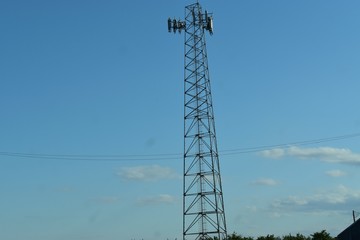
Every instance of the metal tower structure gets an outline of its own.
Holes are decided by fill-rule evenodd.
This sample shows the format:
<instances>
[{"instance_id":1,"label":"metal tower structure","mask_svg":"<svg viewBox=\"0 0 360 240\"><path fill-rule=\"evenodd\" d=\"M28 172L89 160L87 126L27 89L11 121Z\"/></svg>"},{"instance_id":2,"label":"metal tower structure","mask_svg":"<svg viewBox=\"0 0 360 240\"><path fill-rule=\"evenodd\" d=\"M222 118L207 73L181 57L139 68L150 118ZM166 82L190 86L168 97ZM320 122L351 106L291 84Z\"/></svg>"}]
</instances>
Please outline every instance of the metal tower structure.
<instances>
[{"instance_id":1,"label":"metal tower structure","mask_svg":"<svg viewBox=\"0 0 360 240\"><path fill-rule=\"evenodd\" d=\"M213 33L213 17L211 13L203 12L200 4L198 2L185 7L185 21L168 18L168 31L176 33L185 30L185 50L184 93L184 164L183 187L183 240L203 240L214 239L221 240L226 239L227 235L222 187L219 160L216 137L214 116L210 83L207 54L205 36L205 32Z\"/></svg>"}]
</instances>

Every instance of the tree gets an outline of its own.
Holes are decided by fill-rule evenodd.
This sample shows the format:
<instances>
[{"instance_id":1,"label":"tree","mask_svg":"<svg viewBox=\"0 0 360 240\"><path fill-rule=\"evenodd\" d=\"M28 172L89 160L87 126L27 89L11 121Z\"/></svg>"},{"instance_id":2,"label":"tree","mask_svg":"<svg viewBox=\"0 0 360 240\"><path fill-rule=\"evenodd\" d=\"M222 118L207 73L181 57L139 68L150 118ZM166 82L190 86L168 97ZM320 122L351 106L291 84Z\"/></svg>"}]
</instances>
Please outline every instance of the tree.
<instances>
[{"instance_id":1,"label":"tree","mask_svg":"<svg viewBox=\"0 0 360 240\"><path fill-rule=\"evenodd\" d=\"M322 230L321 232L316 232L310 236L312 237L311 240L333 240L335 239L331 237L329 233L326 232L326 230Z\"/></svg>"},{"instance_id":2,"label":"tree","mask_svg":"<svg viewBox=\"0 0 360 240\"><path fill-rule=\"evenodd\" d=\"M269 235L265 236L261 236L256 239L258 240L280 240L280 238L278 238L273 235Z\"/></svg>"},{"instance_id":3,"label":"tree","mask_svg":"<svg viewBox=\"0 0 360 240\"><path fill-rule=\"evenodd\" d=\"M283 236L282 238L280 237L276 237L273 235L261 236L257 238L249 237L244 237L235 233L229 234L226 240L336 240L336 238L331 237L329 233L325 230L320 231L322 232L316 232L307 237L299 233L294 236L291 235L291 234ZM218 240L215 237L214 240Z\"/></svg>"},{"instance_id":4,"label":"tree","mask_svg":"<svg viewBox=\"0 0 360 240\"><path fill-rule=\"evenodd\" d=\"M284 236L283 239L284 240L310 240L310 239L309 237L305 237L304 235L298 233L296 236L292 236L291 234L289 235Z\"/></svg>"},{"instance_id":5,"label":"tree","mask_svg":"<svg viewBox=\"0 0 360 240\"><path fill-rule=\"evenodd\" d=\"M254 240L254 238L250 237L244 237L240 235L237 235L235 232L233 233L232 234L228 236L227 240Z\"/></svg>"}]
</instances>

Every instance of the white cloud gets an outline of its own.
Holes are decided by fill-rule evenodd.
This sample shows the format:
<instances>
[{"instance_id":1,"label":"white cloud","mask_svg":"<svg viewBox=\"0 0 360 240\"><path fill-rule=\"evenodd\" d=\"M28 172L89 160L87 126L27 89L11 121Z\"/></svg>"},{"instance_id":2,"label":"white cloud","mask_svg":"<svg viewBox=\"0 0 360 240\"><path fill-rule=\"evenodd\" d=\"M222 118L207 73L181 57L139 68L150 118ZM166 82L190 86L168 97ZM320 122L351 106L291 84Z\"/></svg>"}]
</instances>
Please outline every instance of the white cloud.
<instances>
[{"instance_id":1,"label":"white cloud","mask_svg":"<svg viewBox=\"0 0 360 240\"><path fill-rule=\"evenodd\" d=\"M316 212L327 211L348 211L359 205L360 199L360 191L350 189L340 184L339 186L331 190L319 192L311 196L305 196L301 197L297 196L291 196L285 199L277 200L272 204L272 208L277 211L281 210L290 211Z\"/></svg>"},{"instance_id":2,"label":"white cloud","mask_svg":"<svg viewBox=\"0 0 360 240\"><path fill-rule=\"evenodd\" d=\"M278 184L279 183L275 180L270 178L262 178L257 180L253 182L252 183L252 184L257 185L270 186L274 186Z\"/></svg>"},{"instance_id":3,"label":"white cloud","mask_svg":"<svg viewBox=\"0 0 360 240\"><path fill-rule=\"evenodd\" d=\"M285 154L285 150L281 148L275 148L273 149L265 150L260 153L265 157L272 158L280 158L284 156Z\"/></svg>"},{"instance_id":4,"label":"white cloud","mask_svg":"<svg viewBox=\"0 0 360 240\"><path fill-rule=\"evenodd\" d=\"M138 199L138 201L137 202L142 205L149 205L166 204L171 204L176 202L177 201L175 197L167 194L160 194L156 196L152 196Z\"/></svg>"},{"instance_id":5,"label":"white cloud","mask_svg":"<svg viewBox=\"0 0 360 240\"><path fill-rule=\"evenodd\" d=\"M127 180L146 181L155 181L163 179L173 179L178 178L178 176L173 169L167 167L163 167L158 165L150 165L152 166L147 166L127 167L123 168L116 174L118 175L122 178Z\"/></svg>"},{"instance_id":6,"label":"white cloud","mask_svg":"<svg viewBox=\"0 0 360 240\"><path fill-rule=\"evenodd\" d=\"M258 211L258 207L253 205L251 206L246 206L246 209L252 212L257 212Z\"/></svg>"},{"instance_id":7,"label":"white cloud","mask_svg":"<svg viewBox=\"0 0 360 240\"><path fill-rule=\"evenodd\" d=\"M341 148L322 147L314 148L302 148L293 146L288 148L282 149L277 148L269 150L261 151L262 156L270 158L279 158L288 156L293 157L297 157L303 159L318 159L322 161L334 163L358 164L360 164L360 154L354 153L349 149Z\"/></svg>"},{"instance_id":8,"label":"white cloud","mask_svg":"<svg viewBox=\"0 0 360 240\"><path fill-rule=\"evenodd\" d=\"M328 176L335 177L341 177L346 175L346 172L339 170L329 170L331 171L327 171L326 173Z\"/></svg>"}]
</instances>

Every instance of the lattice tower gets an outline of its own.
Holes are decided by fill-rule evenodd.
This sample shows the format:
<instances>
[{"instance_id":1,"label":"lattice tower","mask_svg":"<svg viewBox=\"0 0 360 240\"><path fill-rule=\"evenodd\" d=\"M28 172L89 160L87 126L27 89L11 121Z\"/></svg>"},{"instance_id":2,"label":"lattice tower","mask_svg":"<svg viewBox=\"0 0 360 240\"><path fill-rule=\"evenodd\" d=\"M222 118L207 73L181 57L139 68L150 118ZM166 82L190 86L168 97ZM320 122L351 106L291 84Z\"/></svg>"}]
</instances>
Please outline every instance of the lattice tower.
<instances>
[{"instance_id":1,"label":"lattice tower","mask_svg":"<svg viewBox=\"0 0 360 240\"><path fill-rule=\"evenodd\" d=\"M185 61L184 84L184 157L183 196L183 240L226 239L227 235L219 159L216 136L214 115L210 82L205 36L205 32L213 33L213 19L211 14L202 11L201 5L198 2L185 7L185 21L168 18L168 28L169 32L180 32L185 29Z\"/></svg>"}]
</instances>

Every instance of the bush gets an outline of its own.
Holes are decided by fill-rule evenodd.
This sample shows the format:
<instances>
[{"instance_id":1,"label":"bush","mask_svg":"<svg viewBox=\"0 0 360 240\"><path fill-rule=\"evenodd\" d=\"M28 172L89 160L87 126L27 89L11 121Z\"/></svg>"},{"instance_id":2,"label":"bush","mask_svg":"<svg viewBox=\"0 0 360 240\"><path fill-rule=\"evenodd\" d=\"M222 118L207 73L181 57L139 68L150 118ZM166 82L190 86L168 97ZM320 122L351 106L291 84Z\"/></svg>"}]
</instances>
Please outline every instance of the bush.
<instances>
[{"instance_id":1,"label":"bush","mask_svg":"<svg viewBox=\"0 0 360 240\"><path fill-rule=\"evenodd\" d=\"M257 240L335 240L336 238L331 237L329 233L325 230L320 231L322 232L317 232L313 233L310 237L307 237L301 234L296 234L296 236L292 236L291 234L283 236L282 238L278 237L276 237L273 235L261 236L256 239ZM230 235L227 236L229 237L225 240L255 240L255 238L251 237L244 237L240 235L239 235L234 232Z\"/></svg>"}]
</instances>

